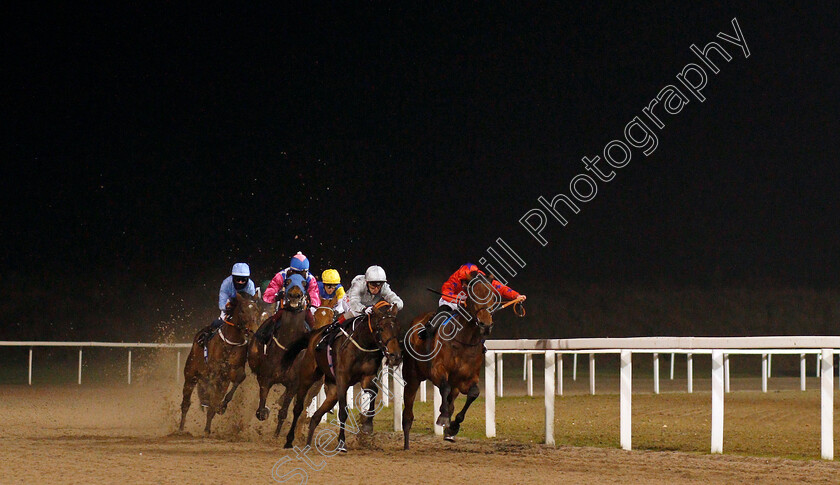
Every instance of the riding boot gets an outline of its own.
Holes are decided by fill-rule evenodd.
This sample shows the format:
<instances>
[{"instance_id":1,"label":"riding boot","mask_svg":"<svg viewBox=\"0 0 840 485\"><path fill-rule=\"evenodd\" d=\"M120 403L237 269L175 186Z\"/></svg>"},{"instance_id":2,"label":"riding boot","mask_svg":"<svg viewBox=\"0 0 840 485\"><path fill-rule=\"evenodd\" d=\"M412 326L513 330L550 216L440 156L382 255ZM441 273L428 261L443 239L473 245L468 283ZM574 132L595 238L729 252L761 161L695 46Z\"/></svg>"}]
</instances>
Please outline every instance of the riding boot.
<instances>
[{"instance_id":1,"label":"riding boot","mask_svg":"<svg viewBox=\"0 0 840 485\"><path fill-rule=\"evenodd\" d=\"M315 324L314 315L311 311L307 310L304 311L306 311L305 320L306 323L310 332L313 329Z\"/></svg>"},{"instance_id":2,"label":"riding boot","mask_svg":"<svg viewBox=\"0 0 840 485\"><path fill-rule=\"evenodd\" d=\"M217 319L209 325L203 329L197 340L201 346L205 346L214 333L219 329L220 329L224 322L220 319Z\"/></svg>"},{"instance_id":3,"label":"riding boot","mask_svg":"<svg viewBox=\"0 0 840 485\"><path fill-rule=\"evenodd\" d=\"M327 344L328 337L329 333L333 331L333 330L338 324L334 321L326 326L323 332L321 333L322 337L316 346L315 350L320 352L324 349Z\"/></svg>"},{"instance_id":4,"label":"riding boot","mask_svg":"<svg viewBox=\"0 0 840 485\"><path fill-rule=\"evenodd\" d=\"M424 323L424 328L417 333L421 340L425 341L430 337L434 335L437 327L436 323L438 315L445 313L451 313L452 309L447 305L441 305L434 314L428 321Z\"/></svg>"},{"instance_id":5,"label":"riding boot","mask_svg":"<svg viewBox=\"0 0 840 485\"><path fill-rule=\"evenodd\" d=\"M254 337L260 344L266 345L270 338L274 333L277 325L282 315L282 309L281 309L263 323L254 335Z\"/></svg>"}]
</instances>

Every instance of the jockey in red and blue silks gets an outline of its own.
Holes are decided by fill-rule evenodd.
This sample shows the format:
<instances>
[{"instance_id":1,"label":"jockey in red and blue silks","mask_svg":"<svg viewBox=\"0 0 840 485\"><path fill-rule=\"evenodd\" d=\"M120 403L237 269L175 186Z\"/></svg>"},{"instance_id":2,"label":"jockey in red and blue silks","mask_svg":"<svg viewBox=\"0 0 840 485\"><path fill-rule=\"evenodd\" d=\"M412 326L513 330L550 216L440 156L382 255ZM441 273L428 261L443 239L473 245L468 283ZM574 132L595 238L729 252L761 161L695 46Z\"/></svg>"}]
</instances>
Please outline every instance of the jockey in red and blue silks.
<instances>
[{"instance_id":1,"label":"jockey in red and blue silks","mask_svg":"<svg viewBox=\"0 0 840 485\"><path fill-rule=\"evenodd\" d=\"M466 289L462 282L471 280L478 274L487 275L479 269L476 264L468 263L463 265L454 273L449 278L442 286L441 291L443 295L440 299L439 304L440 306L439 311L448 309L455 310L457 307L458 297L462 292L466 294ZM514 300L523 301L527 298L495 279L492 278L491 285L496 292L505 300Z\"/></svg>"},{"instance_id":2,"label":"jockey in red and blue silks","mask_svg":"<svg viewBox=\"0 0 840 485\"><path fill-rule=\"evenodd\" d=\"M449 313L455 311L463 298L458 296L462 294L466 295L467 289L464 284L479 274L487 276L484 272L478 269L477 265L470 263L463 265L449 277L447 281L442 285L441 292L442 295L439 301L439 307L435 316L440 313L445 312ZM490 283L493 289L505 300L525 301L526 296L519 293L490 276ZM430 335L434 334L435 326L438 322L434 315L419 333L420 338L424 340Z\"/></svg>"},{"instance_id":3,"label":"jockey in red and blue silks","mask_svg":"<svg viewBox=\"0 0 840 485\"><path fill-rule=\"evenodd\" d=\"M309 260L299 251L292 258L289 267L276 274L263 295L263 300L268 303L282 302L288 283L293 275L298 275L302 278L308 298L310 306L314 311L321 303L317 280L309 272ZM254 336L262 343L266 343L274 331L273 325L263 325ZM283 309L281 304L274 316L267 320L278 324L282 316ZM306 321L310 328L314 325L313 311L306 310Z\"/></svg>"}]
</instances>

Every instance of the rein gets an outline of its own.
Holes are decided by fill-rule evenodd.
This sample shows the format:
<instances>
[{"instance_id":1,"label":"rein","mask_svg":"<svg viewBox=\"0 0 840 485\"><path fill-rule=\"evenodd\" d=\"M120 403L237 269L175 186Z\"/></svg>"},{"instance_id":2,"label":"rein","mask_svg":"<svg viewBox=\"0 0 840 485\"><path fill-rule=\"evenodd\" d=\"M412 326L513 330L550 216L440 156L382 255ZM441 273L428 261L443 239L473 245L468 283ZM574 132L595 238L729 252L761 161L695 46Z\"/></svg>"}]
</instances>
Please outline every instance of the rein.
<instances>
[{"instance_id":1,"label":"rein","mask_svg":"<svg viewBox=\"0 0 840 485\"><path fill-rule=\"evenodd\" d=\"M353 320L353 331L349 334L345 331L343 327L339 327L339 331L359 350L367 353L382 352L386 357L390 357L392 354L387 349L387 345L391 340L397 338L393 335L387 342L382 342L381 335L381 330L379 325L375 331L372 326L372 320L371 315L367 315L367 321L369 330L371 334L375 339L377 347L376 349L367 349L361 346L353 337L357 330L356 325L358 319ZM381 306L378 302L377 306Z\"/></svg>"},{"instance_id":2,"label":"rein","mask_svg":"<svg viewBox=\"0 0 840 485\"><path fill-rule=\"evenodd\" d=\"M224 335L223 329L219 329L221 330L218 333L219 337L223 340L222 341L229 345L236 347L240 347L248 344L248 340L247 338L243 338L243 342L239 343L236 343L231 341L227 339ZM233 328L237 328L239 327L235 327Z\"/></svg>"}]
</instances>

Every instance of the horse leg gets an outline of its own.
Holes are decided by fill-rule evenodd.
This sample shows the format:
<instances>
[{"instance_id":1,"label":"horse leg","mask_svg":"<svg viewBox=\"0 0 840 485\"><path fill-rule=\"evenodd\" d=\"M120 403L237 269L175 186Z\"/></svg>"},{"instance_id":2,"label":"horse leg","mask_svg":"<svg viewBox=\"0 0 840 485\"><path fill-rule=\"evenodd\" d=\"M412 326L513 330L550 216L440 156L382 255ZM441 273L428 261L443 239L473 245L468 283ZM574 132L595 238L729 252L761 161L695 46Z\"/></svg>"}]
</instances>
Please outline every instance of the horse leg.
<instances>
[{"instance_id":1,"label":"horse leg","mask_svg":"<svg viewBox=\"0 0 840 485\"><path fill-rule=\"evenodd\" d=\"M276 438L279 436L281 429L283 423L286 417L288 412L288 408L294 396L294 394L287 388L281 398L281 403L280 408L278 412L277 419L277 425L274 436Z\"/></svg>"},{"instance_id":2,"label":"horse leg","mask_svg":"<svg viewBox=\"0 0 840 485\"><path fill-rule=\"evenodd\" d=\"M309 382L307 385L301 378L295 398L295 405L293 409L293 417L284 447L285 448L292 448L294 440L297 423L302 412L307 403L306 397L310 387L312 387L313 382Z\"/></svg>"},{"instance_id":3,"label":"horse leg","mask_svg":"<svg viewBox=\"0 0 840 485\"><path fill-rule=\"evenodd\" d=\"M339 399L337 391L338 387L334 384L326 384L326 396L325 400L310 419L309 426L309 430L307 438L307 446L311 445L312 438L315 430L322 418L336 403ZM344 422L342 419L341 424L341 431L339 435L339 448L341 448L343 443L343 438ZM341 413L338 414L341 420ZM346 419L346 412L343 417Z\"/></svg>"},{"instance_id":4,"label":"horse leg","mask_svg":"<svg viewBox=\"0 0 840 485\"><path fill-rule=\"evenodd\" d=\"M467 398L464 406L453 421L451 422L449 427L445 431L445 439L454 437L459 432L460 424L464 421L466 413L472 403L476 400L480 393L479 386L475 383L468 389ZM454 441L454 439L449 439L450 441Z\"/></svg>"},{"instance_id":5,"label":"horse leg","mask_svg":"<svg viewBox=\"0 0 840 485\"><path fill-rule=\"evenodd\" d=\"M231 378L233 384L231 388L225 396L219 408L219 414L224 414L226 410L227 406L232 399L235 392L239 386L245 379L245 371L244 367L240 367L240 368L233 372Z\"/></svg>"},{"instance_id":6,"label":"horse leg","mask_svg":"<svg viewBox=\"0 0 840 485\"><path fill-rule=\"evenodd\" d=\"M455 401L459 395L459 392L457 388L450 388L450 392L448 400L447 414L451 419L453 415L455 406ZM449 424L444 430L444 440L452 442L455 439L447 434L447 430L452 426L452 420Z\"/></svg>"},{"instance_id":7,"label":"horse leg","mask_svg":"<svg viewBox=\"0 0 840 485\"><path fill-rule=\"evenodd\" d=\"M420 385L420 382L416 376L412 376L407 379L404 395L404 401L405 405L402 420L402 424L404 435L404 450L409 450L409 434L413 423L414 417L413 408L415 397Z\"/></svg>"},{"instance_id":8,"label":"horse leg","mask_svg":"<svg viewBox=\"0 0 840 485\"><path fill-rule=\"evenodd\" d=\"M183 390L183 397L181 405L181 418L179 428L179 432L184 430L186 416L191 404L191 396L194 388L198 380L196 376L190 376L185 379Z\"/></svg>"},{"instance_id":9,"label":"horse leg","mask_svg":"<svg viewBox=\"0 0 840 485\"><path fill-rule=\"evenodd\" d=\"M211 383L210 386L210 404L207 408L206 419L205 434L209 435L211 432L211 425L213 418L217 412L217 406L214 405L221 393L220 384L218 383Z\"/></svg>"},{"instance_id":10,"label":"horse leg","mask_svg":"<svg viewBox=\"0 0 840 485\"><path fill-rule=\"evenodd\" d=\"M450 423L451 413L449 410L450 403L449 403L451 387L447 379L443 379L440 384L439 389L441 396L440 414L436 422L437 426L448 427Z\"/></svg>"},{"instance_id":11,"label":"horse leg","mask_svg":"<svg viewBox=\"0 0 840 485\"><path fill-rule=\"evenodd\" d=\"M271 388L271 381L267 378L259 378L260 392L259 403L258 408L256 412L256 416L258 420L263 421L267 419L271 411L266 407L266 403L267 397Z\"/></svg>"},{"instance_id":12,"label":"horse leg","mask_svg":"<svg viewBox=\"0 0 840 485\"><path fill-rule=\"evenodd\" d=\"M365 434L369 434L373 432L373 421L375 414L376 386L373 382L375 376L365 376L360 383L361 392L366 394L370 397L368 410L360 413L361 427L361 432Z\"/></svg>"}]
</instances>

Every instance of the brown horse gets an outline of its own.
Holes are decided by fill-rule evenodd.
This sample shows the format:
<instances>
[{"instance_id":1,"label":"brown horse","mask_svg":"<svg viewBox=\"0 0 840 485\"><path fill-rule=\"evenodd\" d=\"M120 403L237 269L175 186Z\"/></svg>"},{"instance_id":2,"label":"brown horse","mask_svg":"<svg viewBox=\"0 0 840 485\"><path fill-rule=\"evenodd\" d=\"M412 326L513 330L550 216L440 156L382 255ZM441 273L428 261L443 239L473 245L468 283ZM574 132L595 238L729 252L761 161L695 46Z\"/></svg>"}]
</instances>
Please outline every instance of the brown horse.
<instances>
[{"instance_id":1,"label":"brown horse","mask_svg":"<svg viewBox=\"0 0 840 485\"><path fill-rule=\"evenodd\" d=\"M424 341L420 337L420 330L436 313L430 311L414 319L405 338L405 361L403 365L403 378L405 382L405 408L402 420L404 436L404 449L409 450L409 434L414 419L413 406L415 397L420 384L427 379L439 388L442 400L437 425L444 427L444 439L453 442L469 407L479 395L478 381L483 362L483 343L493 326L492 314L493 308L498 301L498 296L484 277L480 275L462 283L470 287L469 294L463 303L462 311L452 312L452 316L442 313L435 318L449 322L440 326L437 332ZM466 394L468 400L453 421L454 402L460 393Z\"/></svg>"},{"instance_id":2,"label":"brown horse","mask_svg":"<svg viewBox=\"0 0 840 485\"><path fill-rule=\"evenodd\" d=\"M221 329L206 343L207 355L205 359L204 348L197 339L204 331L200 331L194 338L193 344L185 363L183 397L181 408L182 413L179 430L184 431L185 419L191 403L191 396L194 388L198 383L198 391L201 404L207 407L205 433L210 434L212 420L216 413L223 414L234 393L245 377L246 345L256 329L261 312L260 306L255 298L243 292L238 292L233 305L231 323L222 325ZM233 387L228 391L231 382Z\"/></svg>"},{"instance_id":3,"label":"brown horse","mask_svg":"<svg viewBox=\"0 0 840 485\"><path fill-rule=\"evenodd\" d=\"M255 415L261 421L267 419L270 412L266 404L267 397L273 384L282 384L287 390L294 387L296 374L292 368L294 357L289 350L291 344L304 338L310 331L305 321L305 313L308 309L308 298L299 286L292 286L286 292L283 300L284 310L270 340L264 345L254 339L248 349L248 363L260 386L260 401ZM294 394L286 391L281 399L275 436L279 435L280 430L288 410L289 405ZM316 327L332 321L332 311L328 309L319 309L315 314ZM268 320L264 325L273 324L273 320ZM296 354L300 349L291 351Z\"/></svg>"},{"instance_id":4,"label":"brown horse","mask_svg":"<svg viewBox=\"0 0 840 485\"><path fill-rule=\"evenodd\" d=\"M323 335L323 329L315 330L309 338L307 349L298 358L298 384L293 418L285 447L292 448L297 422L306 402L306 397L311 387L323 376L326 389L326 399L310 419L307 444L311 445L313 434L322 417L338 402L340 426L338 450L345 452L345 425L347 417L347 389L360 382L371 397L371 408L376 394L374 378L378 374L384 355L391 366L398 366L402 359L398 340L399 326L396 320L397 308L382 300L374 306L370 315L362 315L344 324L331 345L321 348L317 346Z\"/></svg>"}]
</instances>

